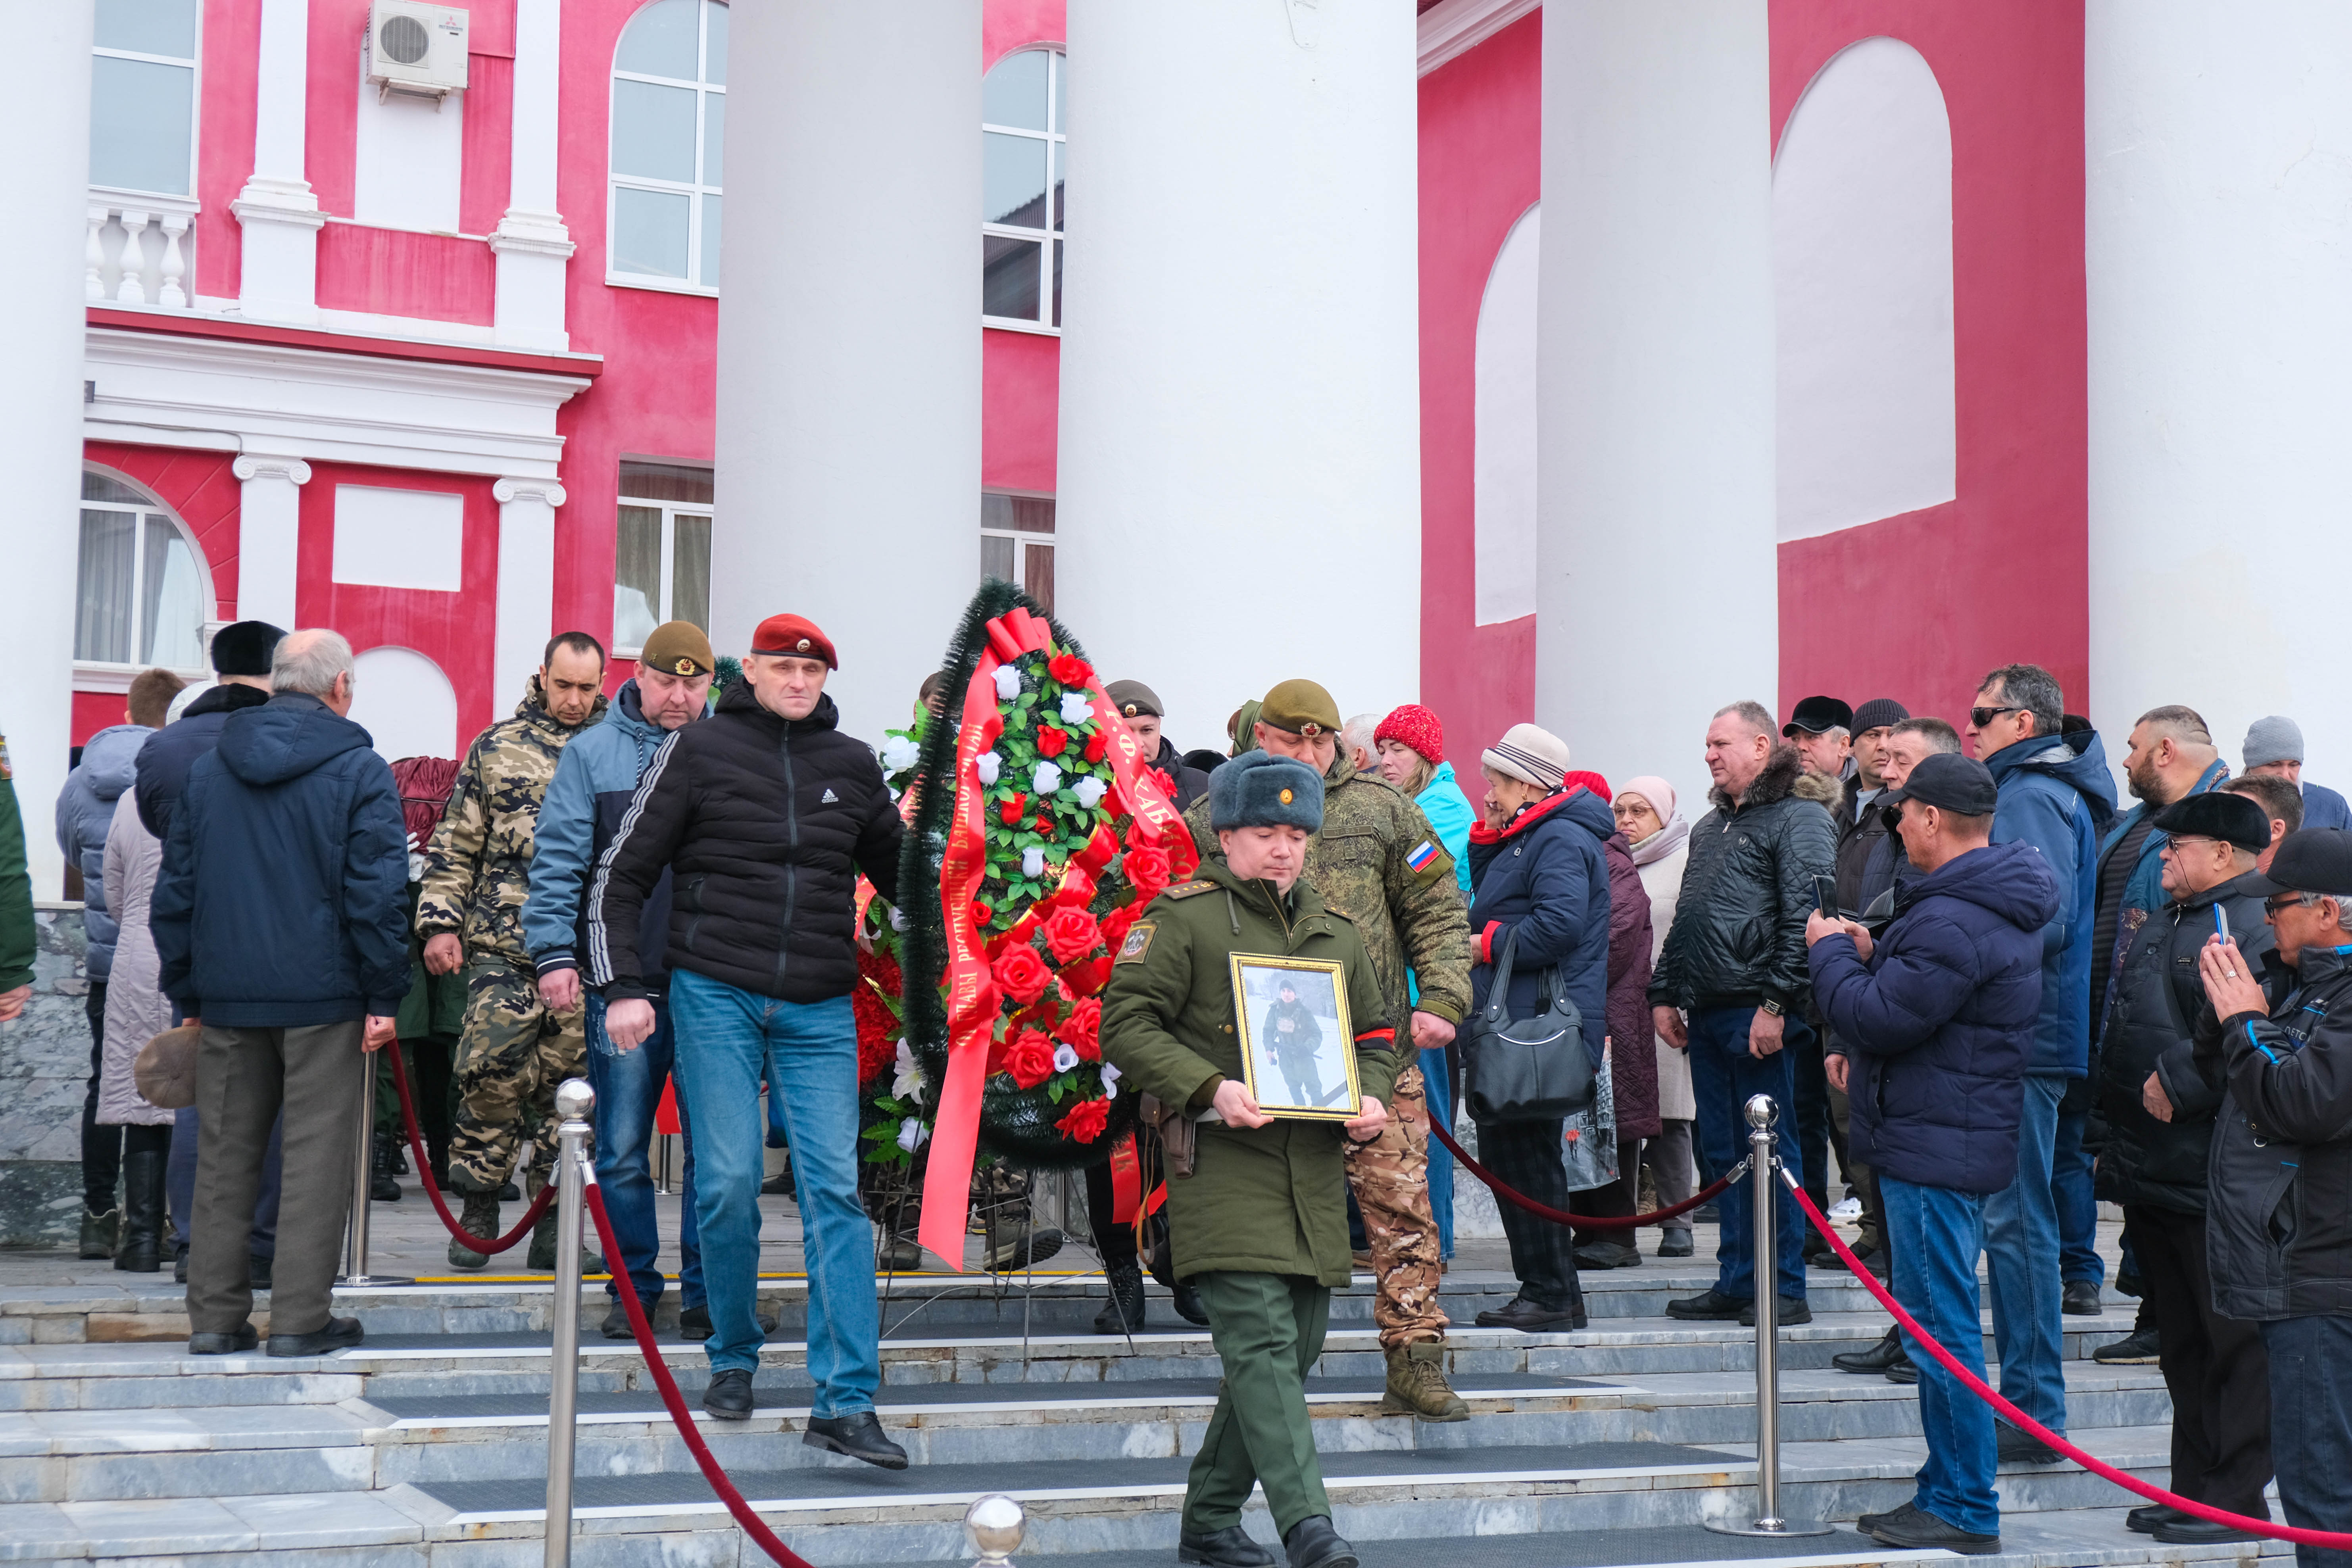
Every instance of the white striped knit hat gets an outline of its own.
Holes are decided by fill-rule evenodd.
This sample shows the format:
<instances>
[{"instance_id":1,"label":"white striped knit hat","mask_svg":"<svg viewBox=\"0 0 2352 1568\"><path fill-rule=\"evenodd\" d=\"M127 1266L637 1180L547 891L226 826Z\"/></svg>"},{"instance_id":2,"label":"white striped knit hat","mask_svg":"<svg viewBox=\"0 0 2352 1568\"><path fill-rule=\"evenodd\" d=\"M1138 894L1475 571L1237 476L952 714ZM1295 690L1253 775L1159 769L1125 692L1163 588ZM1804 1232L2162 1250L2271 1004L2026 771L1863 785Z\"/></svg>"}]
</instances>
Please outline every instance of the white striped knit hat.
<instances>
[{"instance_id":1,"label":"white striped knit hat","mask_svg":"<svg viewBox=\"0 0 2352 1568\"><path fill-rule=\"evenodd\" d=\"M1570 746L1551 733L1529 722L1514 725L1501 740L1481 752L1481 764L1493 771L1552 792L1561 787L1570 762Z\"/></svg>"}]
</instances>

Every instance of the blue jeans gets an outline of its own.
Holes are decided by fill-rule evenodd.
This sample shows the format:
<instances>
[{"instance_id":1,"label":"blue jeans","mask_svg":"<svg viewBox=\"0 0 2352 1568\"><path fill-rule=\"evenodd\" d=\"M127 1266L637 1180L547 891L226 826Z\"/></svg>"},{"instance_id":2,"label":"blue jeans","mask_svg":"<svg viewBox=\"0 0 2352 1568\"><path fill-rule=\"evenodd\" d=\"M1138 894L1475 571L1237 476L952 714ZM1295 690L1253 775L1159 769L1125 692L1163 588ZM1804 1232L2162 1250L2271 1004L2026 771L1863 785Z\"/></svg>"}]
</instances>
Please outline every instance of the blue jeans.
<instances>
[{"instance_id":1,"label":"blue jeans","mask_svg":"<svg viewBox=\"0 0 2352 1568\"><path fill-rule=\"evenodd\" d=\"M1433 1137L1428 1141L1427 1188L1433 1213L1439 1230L1441 1258L1451 1259L1454 1252L1454 1161L1450 1152ZM1420 1051L1428 1112L1432 1124L1453 1132L1445 1052L1443 1047Z\"/></svg>"},{"instance_id":2,"label":"blue jeans","mask_svg":"<svg viewBox=\"0 0 2352 1568\"><path fill-rule=\"evenodd\" d=\"M1793 1050L1813 1032L1794 1015L1784 1017L1784 1048L1759 1060L1749 1055L1748 1037L1754 1006L1693 1008L1688 1014L1688 1050L1697 1113L1696 1131L1706 1148L1706 1161L1717 1173L1731 1169L1747 1154L1746 1101L1758 1093L1770 1096L1778 1106L1777 1154L1801 1181L1803 1170L1797 1140ZM1753 1300L1756 1291L1750 1174L1719 1195L1718 1292L1732 1299ZM1806 1294L1801 1247L1807 1225L1792 1198L1780 1198L1776 1189L1775 1249L1780 1297L1801 1300Z\"/></svg>"},{"instance_id":3,"label":"blue jeans","mask_svg":"<svg viewBox=\"0 0 2352 1568\"><path fill-rule=\"evenodd\" d=\"M2066 1432L2066 1410L2063 1373L2059 1226L2052 1175L2059 1103L2067 1081L2062 1077L2025 1077L2017 1175L2009 1187L1983 1199L1984 1242L2002 1395L2055 1434Z\"/></svg>"},{"instance_id":4,"label":"blue jeans","mask_svg":"<svg viewBox=\"0 0 2352 1568\"><path fill-rule=\"evenodd\" d=\"M2284 1518L2294 1527L2352 1532L2352 1317L2312 1316L2262 1322L2261 1330L2268 1359L2272 1405L2272 1448ZM2297 1544L2298 1568L2352 1568L2352 1553Z\"/></svg>"},{"instance_id":5,"label":"blue jeans","mask_svg":"<svg viewBox=\"0 0 2352 1568\"><path fill-rule=\"evenodd\" d=\"M2097 1286L2105 1281L2105 1262L2095 1247L2097 1213L2092 1159L2084 1146L2088 1110L2062 1110L2058 1116L2053 1150L2053 1189L2061 1240L2060 1274L2063 1282L2084 1280Z\"/></svg>"},{"instance_id":6,"label":"blue jeans","mask_svg":"<svg viewBox=\"0 0 2352 1568\"><path fill-rule=\"evenodd\" d=\"M659 1238L648 1156L663 1084L674 1069L675 1037L666 999L654 998L655 1032L633 1050L623 1052L613 1044L605 1029L606 1001L599 993L586 994L587 1071L595 1097L595 1170L625 1266L649 1315L667 1285L658 1266ZM705 1304L698 1232L694 1142L681 1097L680 1118L685 1152L679 1240L682 1305L689 1310ZM617 1283L607 1283L607 1295L618 1297Z\"/></svg>"},{"instance_id":7,"label":"blue jeans","mask_svg":"<svg viewBox=\"0 0 2352 1568\"><path fill-rule=\"evenodd\" d=\"M713 1333L705 1345L712 1371L756 1369L762 1336L754 1316L764 1143L758 1089L765 1074L781 1100L793 1153L808 1283L807 1365L815 1388L812 1415L822 1419L871 1410L880 1377L873 1229L860 1205L856 1183L859 1148L855 1016L847 995L805 1005L758 994L685 969L672 973L669 999L681 1094L698 1144L698 1209Z\"/></svg>"},{"instance_id":8,"label":"blue jeans","mask_svg":"<svg viewBox=\"0 0 2352 1568\"><path fill-rule=\"evenodd\" d=\"M1878 1176L1892 1247L1892 1290L1898 1302L1961 1363L1981 1378L1984 1369L1976 1261L1981 1244L1983 1196L1906 1182L1880 1172ZM1906 1349L1919 1371L1919 1402L1928 1458L1917 1474L1916 1507L1962 1531L1997 1535L2000 1513L1994 1485L1997 1458L1994 1422L1990 1408L1966 1388L1906 1331Z\"/></svg>"}]
</instances>

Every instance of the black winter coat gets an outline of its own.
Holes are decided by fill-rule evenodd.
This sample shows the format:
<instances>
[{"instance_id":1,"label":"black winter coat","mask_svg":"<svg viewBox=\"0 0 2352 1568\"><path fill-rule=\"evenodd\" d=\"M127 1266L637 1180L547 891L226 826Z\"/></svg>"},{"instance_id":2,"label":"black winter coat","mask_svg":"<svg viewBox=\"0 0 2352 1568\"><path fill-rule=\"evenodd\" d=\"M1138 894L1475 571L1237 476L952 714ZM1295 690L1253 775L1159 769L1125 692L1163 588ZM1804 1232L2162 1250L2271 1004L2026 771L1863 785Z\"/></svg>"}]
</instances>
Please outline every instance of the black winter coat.
<instances>
[{"instance_id":1,"label":"black winter coat","mask_svg":"<svg viewBox=\"0 0 2352 1568\"><path fill-rule=\"evenodd\" d=\"M1566 994L1580 1013L1584 1045L1591 1065L1598 1069L1607 1035L1608 965L1611 939L1610 878L1602 847L1616 826L1609 805L1581 785L1529 805L1499 832L1482 824L1472 830L1469 854L1475 888L1469 918L1475 947L1471 975L1474 1010L1486 1007L1507 936L1517 935L1507 1010L1514 1018L1530 1017L1537 1010L1542 970L1558 966Z\"/></svg>"},{"instance_id":2,"label":"black winter coat","mask_svg":"<svg viewBox=\"0 0 2352 1568\"><path fill-rule=\"evenodd\" d=\"M2060 909L2060 890L2038 853L2029 845L2010 842L1964 853L1897 894L1897 917L1876 938L1866 967L1849 935L1826 936L1811 951L1812 984L1818 1006L1846 1046L1852 1062L1850 1147L1855 1161L1912 1184L1979 1194L2000 1191L2015 1180L2024 1079L2042 1005L2042 930Z\"/></svg>"},{"instance_id":3,"label":"black winter coat","mask_svg":"<svg viewBox=\"0 0 2352 1568\"><path fill-rule=\"evenodd\" d=\"M1792 794L1802 769L1793 746L1778 745L1743 801L1732 804L1718 788L1709 795L1714 807L1693 826L1675 916L1648 992L1652 1005L1683 1007L1752 1005L1768 997L1786 1007L1801 1006L1809 995L1804 929L1816 902L1814 877L1833 874L1837 829L1827 808Z\"/></svg>"},{"instance_id":4,"label":"black winter coat","mask_svg":"<svg viewBox=\"0 0 2352 1568\"><path fill-rule=\"evenodd\" d=\"M173 808L184 792L194 763L216 748L226 722L234 712L262 707L271 694L255 687L221 683L193 700L180 719L152 734L140 750L133 789L136 807L142 824L160 841L169 844Z\"/></svg>"},{"instance_id":5,"label":"black winter coat","mask_svg":"<svg viewBox=\"0 0 2352 1568\"><path fill-rule=\"evenodd\" d=\"M1146 764L1165 773L1171 784L1174 801L1180 814L1207 793L1209 779L1208 773L1186 765L1183 757L1163 734L1157 754Z\"/></svg>"},{"instance_id":6,"label":"black winter coat","mask_svg":"<svg viewBox=\"0 0 2352 1568\"><path fill-rule=\"evenodd\" d=\"M589 916L593 969L612 975L604 991L609 1001L644 996L638 931L645 903L667 867L674 871L667 963L761 994L803 1005L848 995L857 980L853 908L856 876L862 871L884 899L897 902L898 858L905 831L873 751L837 730L837 709L824 697L807 718L788 721L761 706L745 682L729 686L711 717L674 732L653 758L591 884Z\"/></svg>"},{"instance_id":7,"label":"black winter coat","mask_svg":"<svg viewBox=\"0 0 2352 1568\"><path fill-rule=\"evenodd\" d=\"M2097 1055L2098 1102L2106 1128L2098 1160L2096 1194L2105 1200L2204 1215L2210 1141L2224 1091L2217 1058L2209 1049L2204 1071L2196 1061L2198 1039L2210 1040L2220 1032L2198 970L2198 954L2216 930L2215 908L2226 910L2229 928L2250 963L2259 967L2275 945L2258 894L2246 890L2251 873L2158 910L2136 933L2117 979ZM2170 1121L2159 1121L2144 1108L2143 1087L2151 1072L2157 1074L2174 1110Z\"/></svg>"}]
</instances>

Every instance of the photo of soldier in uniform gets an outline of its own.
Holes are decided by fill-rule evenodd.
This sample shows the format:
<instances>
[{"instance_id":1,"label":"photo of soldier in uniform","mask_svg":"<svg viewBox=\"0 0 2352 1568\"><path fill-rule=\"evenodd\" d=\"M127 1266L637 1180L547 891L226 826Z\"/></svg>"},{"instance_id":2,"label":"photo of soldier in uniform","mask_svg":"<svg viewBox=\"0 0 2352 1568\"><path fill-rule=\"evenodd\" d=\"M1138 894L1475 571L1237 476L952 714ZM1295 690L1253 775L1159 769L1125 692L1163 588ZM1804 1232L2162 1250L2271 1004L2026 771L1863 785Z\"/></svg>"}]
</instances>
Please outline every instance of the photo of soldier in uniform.
<instances>
[{"instance_id":1,"label":"photo of soldier in uniform","mask_svg":"<svg viewBox=\"0 0 2352 1568\"><path fill-rule=\"evenodd\" d=\"M1344 1002L1328 965L1235 954L1233 960L1239 1026L1244 1038L1247 1087L1266 1114L1343 1118L1355 1114L1359 1097Z\"/></svg>"}]
</instances>

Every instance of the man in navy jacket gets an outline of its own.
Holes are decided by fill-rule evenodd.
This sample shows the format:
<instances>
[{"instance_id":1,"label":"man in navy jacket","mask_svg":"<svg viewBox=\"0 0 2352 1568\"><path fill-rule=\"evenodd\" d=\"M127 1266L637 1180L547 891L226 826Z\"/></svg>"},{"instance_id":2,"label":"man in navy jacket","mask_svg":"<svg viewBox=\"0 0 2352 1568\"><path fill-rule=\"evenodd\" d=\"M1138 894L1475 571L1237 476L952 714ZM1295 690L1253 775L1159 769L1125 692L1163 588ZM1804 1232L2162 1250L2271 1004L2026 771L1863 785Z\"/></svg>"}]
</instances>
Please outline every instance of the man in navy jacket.
<instances>
[{"instance_id":1,"label":"man in navy jacket","mask_svg":"<svg viewBox=\"0 0 2352 1568\"><path fill-rule=\"evenodd\" d=\"M1898 828L1909 858L1924 874L1898 892L1896 919L1874 942L1858 922L1815 913L1806 930L1815 1003L1850 1054L1851 1148L1877 1173L1891 1239L1895 1299L1940 1343L1979 1376L1983 1368L1975 1268L1989 1197L2014 1184L2037 1018L2042 1014L2042 930L2061 910L2061 891L2040 854L2024 843L1990 844L1998 791L1990 771L1974 760L1940 752L1925 758L1885 804L1901 808ZM1990 1412L1914 1338L1927 1457L1913 1502L1859 1521L1882 1544L1983 1554L1999 1551L1995 1429Z\"/></svg>"}]
</instances>

